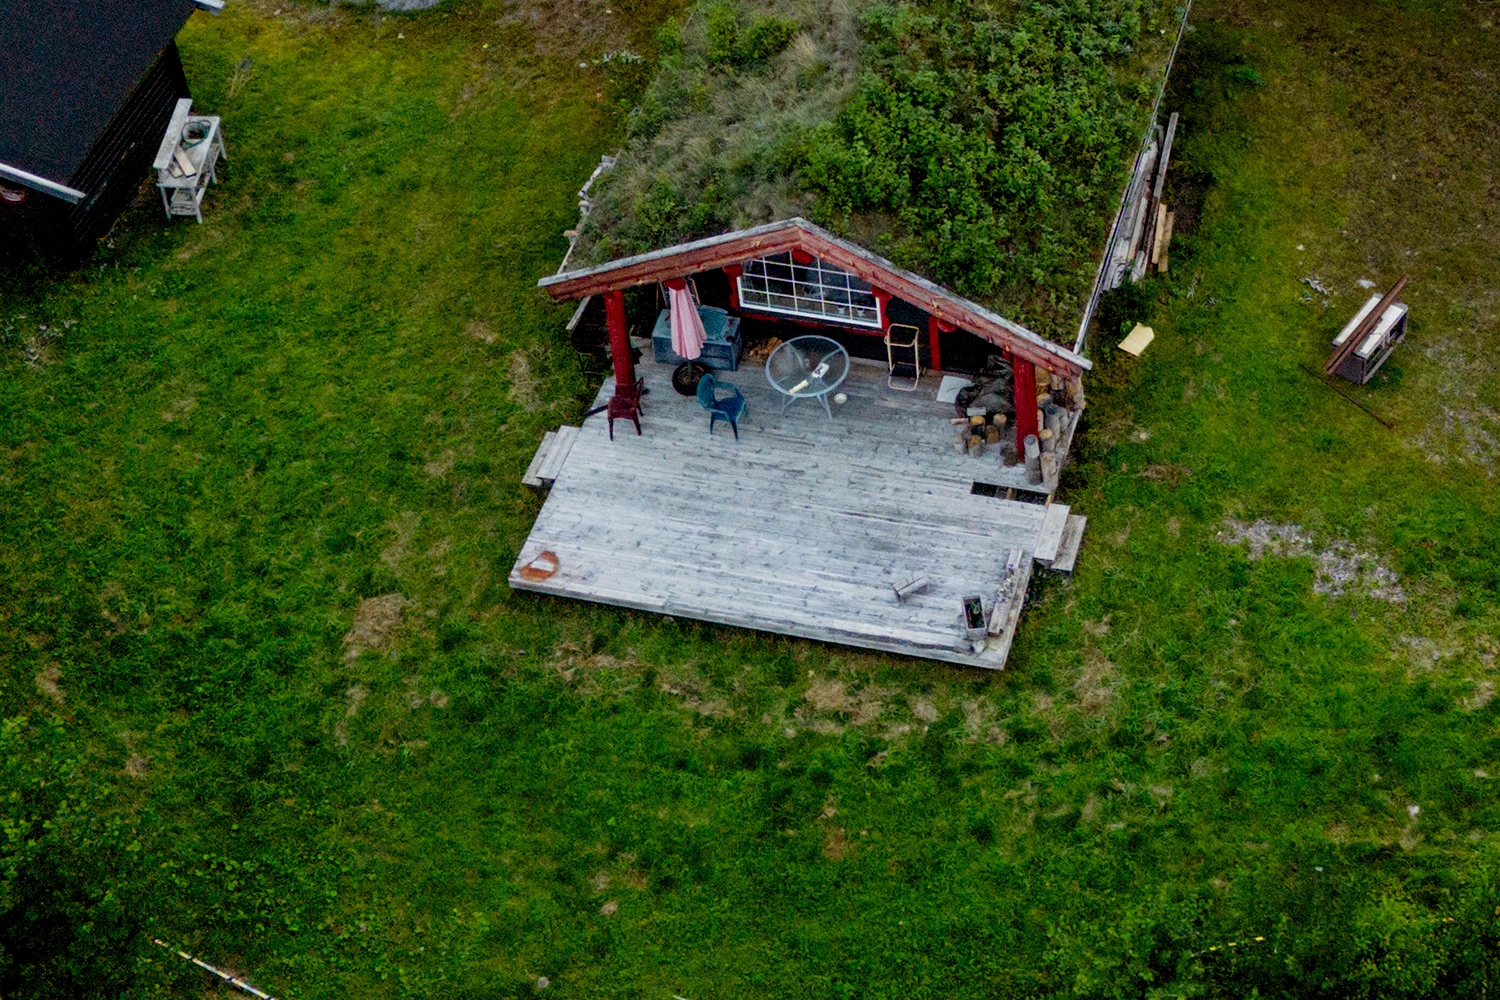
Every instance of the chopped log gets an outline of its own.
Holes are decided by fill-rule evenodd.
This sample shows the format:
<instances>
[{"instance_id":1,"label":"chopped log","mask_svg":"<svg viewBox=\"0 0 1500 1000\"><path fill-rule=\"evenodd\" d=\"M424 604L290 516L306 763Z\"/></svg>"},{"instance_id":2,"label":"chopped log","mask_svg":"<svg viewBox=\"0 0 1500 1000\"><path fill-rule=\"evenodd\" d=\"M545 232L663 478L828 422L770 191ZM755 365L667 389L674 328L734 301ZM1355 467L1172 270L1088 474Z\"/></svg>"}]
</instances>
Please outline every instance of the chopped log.
<instances>
[{"instance_id":1,"label":"chopped log","mask_svg":"<svg viewBox=\"0 0 1500 1000\"><path fill-rule=\"evenodd\" d=\"M1023 442L1025 460L1028 482L1035 484L1041 483L1042 477L1040 458L1040 444L1036 435L1027 435Z\"/></svg>"},{"instance_id":2,"label":"chopped log","mask_svg":"<svg viewBox=\"0 0 1500 1000\"><path fill-rule=\"evenodd\" d=\"M1053 493L1057 490L1061 464L1057 455L1053 453L1040 455L1041 482L1048 493Z\"/></svg>"},{"instance_id":3,"label":"chopped log","mask_svg":"<svg viewBox=\"0 0 1500 1000\"><path fill-rule=\"evenodd\" d=\"M1001 428L1005 427L1008 421L1006 414L1002 413L996 413L993 418L992 422L995 427Z\"/></svg>"},{"instance_id":4,"label":"chopped log","mask_svg":"<svg viewBox=\"0 0 1500 1000\"><path fill-rule=\"evenodd\" d=\"M1001 437L1001 429L993 425L990 425L984 428L984 439L987 444L999 444Z\"/></svg>"},{"instance_id":5,"label":"chopped log","mask_svg":"<svg viewBox=\"0 0 1500 1000\"><path fill-rule=\"evenodd\" d=\"M1043 455L1049 454L1055 452L1056 437L1051 429L1044 428L1039 431L1037 435L1041 451Z\"/></svg>"},{"instance_id":6,"label":"chopped log","mask_svg":"<svg viewBox=\"0 0 1500 1000\"><path fill-rule=\"evenodd\" d=\"M1053 438L1057 441L1061 441L1065 424L1067 411L1063 407L1053 404L1043 410L1043 426L1051 431Z\"/></svg>"},{"instance_id":7,"label":"chopped log","mask_svg":"<svg viewBox=\"0 0 1500 1000\"><path fill-rule=\"evenodd\" d=\"M980 435L973 435L968 438L967 445L967 449L970 455L978 455L983 445L983 437Z\"/></svg>"}]
</instances>

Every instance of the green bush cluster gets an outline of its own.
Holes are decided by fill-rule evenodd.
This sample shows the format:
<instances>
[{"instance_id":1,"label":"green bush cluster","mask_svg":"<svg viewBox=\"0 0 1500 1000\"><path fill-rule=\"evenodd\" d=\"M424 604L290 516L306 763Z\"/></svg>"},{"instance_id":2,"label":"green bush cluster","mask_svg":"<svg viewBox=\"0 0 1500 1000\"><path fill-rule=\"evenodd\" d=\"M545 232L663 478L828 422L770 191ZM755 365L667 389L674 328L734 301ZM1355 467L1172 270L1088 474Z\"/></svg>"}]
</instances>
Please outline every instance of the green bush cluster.
<instances>
[{"instance_id":1,"label":"green bush cluster","mask_svg":"<svg viewBox=\"0 0 1500 1000\"><path fill-rule=\"evenodd\" d=\"M1132 0L1090 4L1037 2L1000 10L953 0L872 5L863 16L867 73L855 98L839 118L808 133L802 148L802 173L808 186L821 195L820 213L835 220L857 213L892 217L891 248L901 260L970 295L1000 300L1015 308L1041 289L1074 298L1103 233L1144 119L1139 90L1122 87L1111 65L1131 52L1141 33L1143 2Z\"/></svg>"},{"instance_id":2,"label":"green bush cluster","mask_svg":"<svg viewBox=\"0 0 1500 1000\"><path fill-rule=\"evenodd\" d=\"M129 986L140 983L135 957L140 951L141 904L149 894L149 877L141 863L141 843L133 826L115 807L113 791L83 764L75 741L59 722L35 722L22 715L0 720L0 995L15 999L63 996L82 998L119 996Z\"/></svg>"},{"instance_id":3,"label":"green bush cluster","mask_svg":"<svg viewBox=\"0 0 1500 1000\"><path fill-rule=\"evenodd\" d=\"M722 0L716 0L703 11L708 21L706 58L709 64L718 67L752 66L765 63L785 50L797 33L798 27L796 20L771 14L756 15L746 25L742 10L735 4Z\"/></svg>"}]
</instances>

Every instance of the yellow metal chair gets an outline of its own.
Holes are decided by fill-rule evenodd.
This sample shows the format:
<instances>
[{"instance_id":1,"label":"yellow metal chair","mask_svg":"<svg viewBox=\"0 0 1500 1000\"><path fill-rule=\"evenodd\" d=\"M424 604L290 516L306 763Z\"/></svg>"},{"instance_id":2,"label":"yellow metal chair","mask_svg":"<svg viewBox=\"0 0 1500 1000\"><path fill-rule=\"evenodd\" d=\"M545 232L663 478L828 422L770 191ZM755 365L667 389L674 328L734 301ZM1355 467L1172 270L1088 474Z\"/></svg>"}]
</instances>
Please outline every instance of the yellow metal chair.
<instances>
[{"instance_id":1,"label":"yellow metal chair","mask_svg":"<svg viewBox=\"0 0 1500 1000\"><path fill-rule=\"evenodd\" d=\"M902 391L915 391L919 385L921 374L919 341L920 333L918 327L902 324L891 324L886 332L884 340L888 356L888 387ZM904 366L909 364L912 369L910 384L906 384L907 375L897 376L898 364ZM909 350L911 353L909 361L904 357L898 361L895 356L896 352L904 352Z\"/></svg>"}]
</instances>

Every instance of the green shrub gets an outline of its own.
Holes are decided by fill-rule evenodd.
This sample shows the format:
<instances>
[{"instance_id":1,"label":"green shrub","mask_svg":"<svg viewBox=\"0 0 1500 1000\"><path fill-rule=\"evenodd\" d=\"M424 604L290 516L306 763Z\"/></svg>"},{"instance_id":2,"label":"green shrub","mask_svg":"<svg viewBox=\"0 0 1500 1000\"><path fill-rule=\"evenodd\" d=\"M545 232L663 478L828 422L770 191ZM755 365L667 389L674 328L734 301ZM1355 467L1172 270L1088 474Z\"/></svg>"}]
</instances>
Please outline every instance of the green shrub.
<instances>
[{"instance_id":1,"label":"green shrub","mask_svg":"<svg viewBox=\"0 0 1500 1000\"><path fill-rule=\"evenodd\" d=\"M707 25L706 62L720 68L743 67L766 63L786 49L798 32L796 20L767 13L755 16L746 27L743 23L743 10L736 4L719 0L704 8Z\"/></svg>"},{"instance_id":2,"label":"green shrub","mask_svg":"<svg viewBox=\"0 0 1500 1000\"><path fill-rule=\"evenodd\" d=\"M8 998L53 997L110 997L130 994L140 984L134 955L142 948L141 846L133 829L112 808L112 792L78 759L74 741L59 723L35 723L23 716L0 722L0 994Z\"/></svg>"},{"instance_id":3,"label":"green shrub","mask_svg":"<svg viewBox=\"0 0 1500 1000\"><path fill-rule=\"evenodd\" d=\"M758 16L751 22L740 50L741 63L752 64L767 62L785 50L797 34L798 24L793 20L772 15Z\"/></svg>"}]
</instances>

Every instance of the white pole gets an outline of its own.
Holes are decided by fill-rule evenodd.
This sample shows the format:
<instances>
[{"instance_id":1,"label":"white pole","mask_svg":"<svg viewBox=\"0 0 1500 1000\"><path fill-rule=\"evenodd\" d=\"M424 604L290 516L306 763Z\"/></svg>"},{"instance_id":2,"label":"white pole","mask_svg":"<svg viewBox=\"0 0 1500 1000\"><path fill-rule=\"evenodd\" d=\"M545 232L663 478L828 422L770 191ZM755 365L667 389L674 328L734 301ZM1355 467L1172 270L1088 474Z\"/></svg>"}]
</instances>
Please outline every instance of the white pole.
<instances>
[{"instance_id":1,"label":"white pole","mask_svg":"<svg viewBox=\"0 0 1500 1000\"><path fill-rule=\"evenodd\" d=\"M263 1000L277 1000L270 995L261 991L229 973L184 952L173 948L159 939L152 938L153 943L175 953L183 959L213 974L243 991Z\"/></svg>"}]
</instances>

